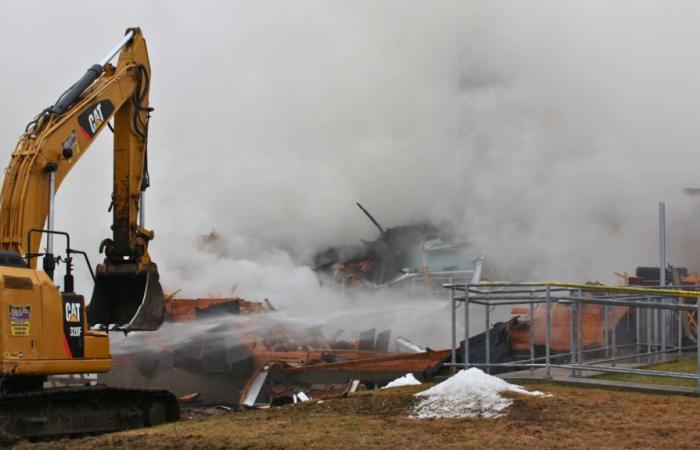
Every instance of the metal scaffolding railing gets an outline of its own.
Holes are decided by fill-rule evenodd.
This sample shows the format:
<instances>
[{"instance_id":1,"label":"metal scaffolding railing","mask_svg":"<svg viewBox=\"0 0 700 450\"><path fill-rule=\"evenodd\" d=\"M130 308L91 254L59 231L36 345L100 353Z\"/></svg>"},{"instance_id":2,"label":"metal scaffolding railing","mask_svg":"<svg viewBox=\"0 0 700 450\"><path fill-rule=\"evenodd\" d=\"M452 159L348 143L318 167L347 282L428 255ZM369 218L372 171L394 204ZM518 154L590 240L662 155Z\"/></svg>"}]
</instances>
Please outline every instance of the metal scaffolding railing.
<instances>
[{"instance_id":1,"label":"metal scaffolding railing","mask_svg":"<svg viewBox=\"0 0 700 450\"><path fill-rule=\"evenodd\" d=\"M451 362L447 364L454 368L482 367L489 371L496 368L529 369L543 369L543 379L551 378L551 368L569 369L572 377L580 377L584 371L622 373L696 380L696 388L700 393L700 347L696 344L700 331L700 304L697 300L700 292L686 286L676 289L673 285L666 288L628 287L553 282L511 283L480 282L474 283L442 285L450 291L452 319ZM527 305L529 309L528 350L525 357L507 362L491 362L491 311L497 307ZM697 357L696 373L685 373L618 366L624 361L633 360L650 362L656 356L693 351ZM471 310L473 306L484 307L485 333L484 362L470 361L470 350L469 346ZM561 336L562 328L568 332L568 348L563 351L552 347L552 312L555 307L561 312L562 307L568 309L568 324L558 323L556 332ZM600 312L603 331L592 338L589 330L584 330L584 314L594 308ZM458 307L463 307L464 320L462 362L458 363L457 314ZM537 330L536 311L543 307L544 345L536 346L535 334L542 332L541 328ZM626 342L619 342L618 330L621 319L625 320ZM688 320L689 313L695 313L695 320ZM622 309L626 317L616 317Z\"/></svg>"}]
</instances>

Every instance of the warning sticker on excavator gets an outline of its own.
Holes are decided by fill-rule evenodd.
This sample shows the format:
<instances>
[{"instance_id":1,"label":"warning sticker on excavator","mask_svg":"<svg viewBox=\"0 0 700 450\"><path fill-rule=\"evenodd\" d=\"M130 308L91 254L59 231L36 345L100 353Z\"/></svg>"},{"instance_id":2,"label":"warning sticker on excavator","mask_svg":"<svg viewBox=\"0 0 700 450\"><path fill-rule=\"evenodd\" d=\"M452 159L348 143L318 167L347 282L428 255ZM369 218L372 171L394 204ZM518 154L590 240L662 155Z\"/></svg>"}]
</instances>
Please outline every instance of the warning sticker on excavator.
<instances>
[{"instance_id":1,"label":"warning sticker on excavator","mask_svg":"<svg viewBox=\"0 0 700 450\"><path fill-rule=\"evenodd\" d=\"M31 305L9 305L9 311L11 336L18 337L29 336L31 317Z\"/></svg>"},{"instance_id":2,"label":"warning sticker on excavator","mask_svg":"<svg viewBox=\"0 0 700 450\"><path fill-rule=\"evenodd\" d=\"M62 145L63 149L63 155L71 161L73 157L77 157L81 151L75 130L72 130L68 137L64 140Z\"/></svg>"}]
</instances>

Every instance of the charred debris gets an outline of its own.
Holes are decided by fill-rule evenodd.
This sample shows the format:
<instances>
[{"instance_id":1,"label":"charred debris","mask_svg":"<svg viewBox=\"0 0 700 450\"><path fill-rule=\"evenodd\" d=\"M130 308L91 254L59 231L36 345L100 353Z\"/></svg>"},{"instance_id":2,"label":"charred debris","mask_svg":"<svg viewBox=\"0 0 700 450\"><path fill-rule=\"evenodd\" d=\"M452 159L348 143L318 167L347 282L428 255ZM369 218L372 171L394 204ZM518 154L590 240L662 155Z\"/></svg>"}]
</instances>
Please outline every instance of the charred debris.
<instances>
[{"instance_id":1,"label":"charred debris","mask_svg":"<svg viewBox=\"0 0 700 450\"><path fill-rule=\"evenodd\" d=\"M369 211L357 202L360 209L380 232L378 238L371 241L363 240L357 245L330 247L316 254L313 261L315 270L323 282L343 290L350 289L374 290L390 287L403 287L417 295L443 293L441 283L451 280L457 282L473 278L475 271L481 272L482 258L474 256L467 240L456 232L449 223L445 222L438 225L426 222L387 228L382 227Z\"/></svg>"},{"instance_id":2,"label":"charred debris","mask_svg":"<svg viewBox=\"0 0 700 450\"><path fill-rule=\"evenodd\" d=\"M275 321L274 308L269 301L253 302L240 298L201 298L195 299L167 298L166 303L166 325L156 332L128 335L128 351L114 353L112 372L99 375L98 382L120 387L136 386L165 388L177 394L182 402L203 405L228 405L232 407L259 407L343 395L355 390L379 387L409 372L425 380L435 376L449 356L449 350L435 351L423 348L399 337L395 347L403 351L392 351L391 331L370 329L349 340L337 339L342 330L327 338L319 328L295 329ZM193 332L183 333L186 328Z\"/></svg>"},{"instance_id":3,"label":"charred debris","mask_svg":"<svg viewBox=\"0 0 700 450\"><path fill-rule=\"evenodd\" d=\"M446 373L443 365L450 357L450 350L435 351L384 330L367 329L350 337L340 329L326 337L320 327L304 328L286 323L268 299L258 302L238 297L220 298L170 298L165 299L166 323L159 331L130 335L113 343L113 371L98 376L97 382L119 387L155 387L167 389L176 394L182 402L192 405L224 405L228 408L267 406L348 394L356 389L375 389L409 372L422 380L429 380L439 373ZM481 258L469 257L469 244L447 224L420 223L384 229L362 205L357 205L380 231L377 239L354 246L331 247L314 257L314 268L322 282L347 292L402 288L422 298L445 299L446 293L441 284L477 279L481 271ZM202 245L214 245L219 237L214 231L203 238Z\"/></svg>"}]
</instances>

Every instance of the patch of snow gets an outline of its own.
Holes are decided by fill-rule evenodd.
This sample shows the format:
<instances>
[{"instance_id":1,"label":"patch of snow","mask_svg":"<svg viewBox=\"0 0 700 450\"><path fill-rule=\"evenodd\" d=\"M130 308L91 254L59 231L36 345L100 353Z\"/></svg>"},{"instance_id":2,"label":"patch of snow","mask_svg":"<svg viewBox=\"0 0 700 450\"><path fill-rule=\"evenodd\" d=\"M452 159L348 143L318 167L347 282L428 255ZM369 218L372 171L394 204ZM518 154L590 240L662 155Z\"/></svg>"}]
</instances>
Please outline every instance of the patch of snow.
<instances>
[{"instance_id":1,"label":"patch of snow","mask_svg":"<svg viewBox=\"0 0 700 450\"><path fill-rule=\"evenodd\" d=\"M416 379L412 373L409 373L405 375L392 381L385 386L380 389L392 388L397 387L413 385L419 385L422 383Z\"/></svg>"},{"instance_id":2,"label":"patch of snow","mask_svg":"<svg viewBox=\"0 0 700 450\"><path fill-rule=\"evenodd\" d=\"M452 418L475 417L493 418L503 416L506 408L512 404L512 400L501 396L501 392L514 392L520 394L534 396L550 396L538 391L528 391L522 386L511 384L500 378L485 373L477 368L470 368L459 372L445 381L427 390L413 395L423 399L414 407L412 418Z\"/></svg>"}]
</instances>

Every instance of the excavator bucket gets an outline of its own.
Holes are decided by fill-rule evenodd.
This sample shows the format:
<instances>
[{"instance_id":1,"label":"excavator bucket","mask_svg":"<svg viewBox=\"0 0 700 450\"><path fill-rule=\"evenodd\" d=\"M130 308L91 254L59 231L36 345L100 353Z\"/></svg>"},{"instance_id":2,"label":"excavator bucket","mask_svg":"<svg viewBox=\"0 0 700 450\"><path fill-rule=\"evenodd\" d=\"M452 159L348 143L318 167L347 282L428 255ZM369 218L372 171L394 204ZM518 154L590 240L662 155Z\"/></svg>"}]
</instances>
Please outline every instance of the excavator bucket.
<instances>
[{"instance_id":1,"label":"excavator bucket","mask_svg":"<svg viewBox=\"0 0 700 450\"><path fill-rule=\"evenodd\" d=\"M104 266L99 266L96 274L95 285L90 303L87 307L87 316L91 326L96 324L109 325L116 324L118 329L126 332L131 331L153 331L160 327L164 319L164 297L157 270L155 266L150 269L138 272L108 271L104 270Z\"/></svg>"}]
</instances>

